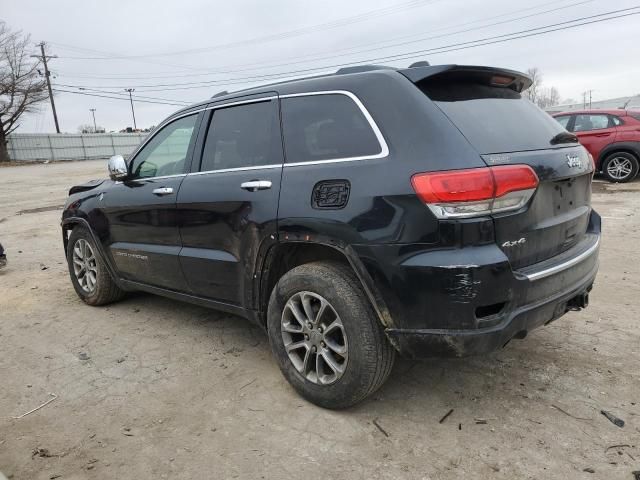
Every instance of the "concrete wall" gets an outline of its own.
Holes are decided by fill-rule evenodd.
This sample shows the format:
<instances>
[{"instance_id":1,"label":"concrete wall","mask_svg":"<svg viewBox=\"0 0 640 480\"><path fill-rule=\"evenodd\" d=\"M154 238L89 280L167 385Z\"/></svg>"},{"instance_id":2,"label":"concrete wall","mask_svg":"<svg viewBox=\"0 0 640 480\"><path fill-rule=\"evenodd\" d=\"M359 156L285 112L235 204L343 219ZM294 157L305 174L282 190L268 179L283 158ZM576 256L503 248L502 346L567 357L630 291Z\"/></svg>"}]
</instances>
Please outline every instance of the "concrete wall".
<instances>
[{"instance_id":1,"label":"concrete wall","mask_svg":"<svg viewBox=\"0 0 640 480\"><path fill-rule=\"evenodd\" d=\"M118 154L128 157L146 136L146 133L112 133L110 134L11 134L8 138L8 150L11 160L24 162L54 160L85 160L105 158Z\"/></svg>"}]
</instances>

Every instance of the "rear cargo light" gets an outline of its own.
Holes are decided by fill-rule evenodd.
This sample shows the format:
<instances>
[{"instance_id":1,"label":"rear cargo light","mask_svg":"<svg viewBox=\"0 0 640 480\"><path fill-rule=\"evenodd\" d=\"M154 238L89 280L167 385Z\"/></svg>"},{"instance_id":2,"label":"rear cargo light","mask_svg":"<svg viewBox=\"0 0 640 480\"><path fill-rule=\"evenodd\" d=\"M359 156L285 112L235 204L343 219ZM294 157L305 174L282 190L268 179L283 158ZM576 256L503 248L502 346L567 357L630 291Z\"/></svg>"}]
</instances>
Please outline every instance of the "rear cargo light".
<instances>
[{"instance_id":1,"label":"rear cargo light","mask_svg":"<svg viewBox=\"0 0 640 480\"><path fill-rule=\"evenodd\" d=\"M521 209L528 202L538 185L538 177L529 165L508 165L470 169L416 174L411 179L413 187L420 199L425 202L437 218L465 218Z\"/></svg>"},{"instance_id":2,"label":"rear cargo light","mask_svg":"<svg viewBox=\"0 0 640 480\"><path fill-rule=\"evenodd\" d=\"M491 77L490 84L493 86L507 86L511 84L515 79L516 78L508 76L500 75L493 75L495 76Z\"/></svg>"}]
</instances>

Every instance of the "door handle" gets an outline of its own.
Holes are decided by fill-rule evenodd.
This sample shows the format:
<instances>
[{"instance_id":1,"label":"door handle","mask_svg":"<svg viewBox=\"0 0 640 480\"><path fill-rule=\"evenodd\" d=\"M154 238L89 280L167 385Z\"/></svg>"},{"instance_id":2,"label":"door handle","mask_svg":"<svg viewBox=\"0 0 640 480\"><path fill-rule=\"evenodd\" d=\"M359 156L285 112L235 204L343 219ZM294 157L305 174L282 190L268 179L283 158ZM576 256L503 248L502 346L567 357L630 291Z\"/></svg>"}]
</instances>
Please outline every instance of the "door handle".
<instances>
[{"instance_id":1,"label":"door handle","mask_svg":"<svg viewBox=\"0 0 640 480\"><path fill-rule=\"evenodd\" d=\"M244 182L239 186L243 189L253 192L260 190L264 190L272 188L272 182L263 180L252 181Z\"/></svg>"},{"instance_id":2,"label":"door handle","mask_svg":"<svg viewBox=\"0 0 640 480\"><path fill-rule=\"evenodd\" d=\"M159 196L163 196L173 194L173 188L169 187L160 187L162 188L157 188L152 191L153 194Z\"/></svg>"}]
</instances>

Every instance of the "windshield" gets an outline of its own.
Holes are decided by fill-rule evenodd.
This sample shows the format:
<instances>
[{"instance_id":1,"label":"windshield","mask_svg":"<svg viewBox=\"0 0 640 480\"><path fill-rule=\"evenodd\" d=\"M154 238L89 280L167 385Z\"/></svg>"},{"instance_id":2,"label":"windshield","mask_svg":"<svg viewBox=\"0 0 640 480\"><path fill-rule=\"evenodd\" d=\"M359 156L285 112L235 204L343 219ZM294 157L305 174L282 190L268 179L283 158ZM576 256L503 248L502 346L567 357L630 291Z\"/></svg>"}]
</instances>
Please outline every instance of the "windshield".
<instances>
[{"instance_id":1,"label":"windshield","mask_svg":"<svg viewBox=\"0 0 640 480\"><path fill-rule=\"evenodd\" d=\"M482 154L511 152L552 148L562 146L551 140L564 130L559 123L513 89L457 80L458 81L435 81L418 83L418 86L448 117L476 149Z\"/></svg>"}]
</instances>

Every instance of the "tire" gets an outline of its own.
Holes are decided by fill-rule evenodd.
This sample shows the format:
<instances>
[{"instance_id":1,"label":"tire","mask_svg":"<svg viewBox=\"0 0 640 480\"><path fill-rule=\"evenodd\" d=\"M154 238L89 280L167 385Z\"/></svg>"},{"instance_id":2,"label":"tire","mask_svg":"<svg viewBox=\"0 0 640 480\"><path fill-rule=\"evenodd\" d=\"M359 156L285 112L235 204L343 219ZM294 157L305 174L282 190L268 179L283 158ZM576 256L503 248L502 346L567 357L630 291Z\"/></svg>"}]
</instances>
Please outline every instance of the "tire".
<instances>
[{"instance_id":1,"label":"tire","mask_svg":"<svg viewBox=\"0 0 640 480\"><path fill-rule=\"evenodd\" d=\"M389 376L395 359L395 351L386 337L382 327L369 301L360 287L360 283L350 268L337 262L315 262L296 267L288 272L279 280L270 297L267 317L269 341L274 355L284 376L300 395L316 405L330 409L340 409L349 407L363 400L377 390ZM312 330L306 329L309 334L306 338L299 330L300 323L294 311L297 307L303 318L310 318L317 314L324 301L328 302ZM304 341L306 346L288 352L286 345L290 348ZM336 372L325 358L341 368L342 373ZM306 315L305 305L311 309L311 315ZM311 361L304 365L307 352ZM344 350L343 355L335 353Z\"/></svg>"},{"instance_id":2,"label":"tire","mask_svg":"<svg viewBox=\"0 0 640 480\"><path fill-rule=\"evenodd\" d=\"M608 155L603 162L602 167L603 174L608 181L616 183L625 183L634 179L638 173L639 167L638 159L632 154L625 152L615 152Z\"/></svg>"},{"instance_id":3,"label":"tire","mask_svg":"<svg viewBox=\"0 0 640 480\"><path fill-rule=\"evenodd\" d=\"M77 226L71 231L67 247L67 259L69 272L73 286L78 296L88 305L97 306L105 305L119 300L124 297L125 292L119 288L112 278L106 267L88 230L83 227ZM76 268L81 269L77 275ZM89 268L91 275L86 273ZM86 257L87 262L83 262Z\"/></svg>"}]
</instances>

